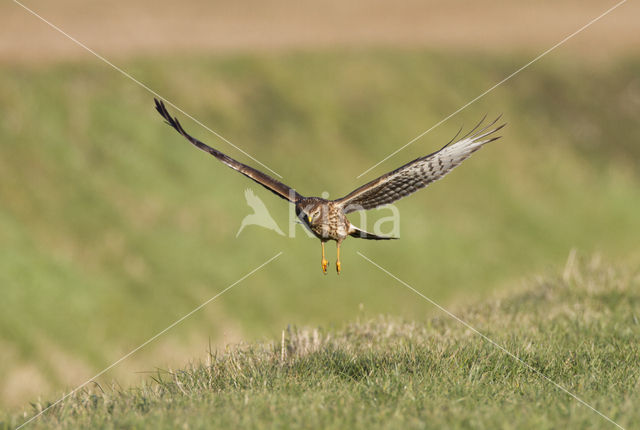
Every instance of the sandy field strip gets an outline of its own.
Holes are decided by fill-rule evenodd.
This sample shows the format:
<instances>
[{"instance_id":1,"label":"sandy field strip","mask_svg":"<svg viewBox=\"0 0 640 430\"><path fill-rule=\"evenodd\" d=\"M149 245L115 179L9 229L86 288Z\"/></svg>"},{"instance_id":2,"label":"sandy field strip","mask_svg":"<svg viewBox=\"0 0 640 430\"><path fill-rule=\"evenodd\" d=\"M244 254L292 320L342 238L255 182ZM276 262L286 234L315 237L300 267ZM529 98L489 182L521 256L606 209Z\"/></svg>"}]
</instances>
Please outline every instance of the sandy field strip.
<instances>
[{"instance_id":1,"label":"sandy field strip","mask_svg":"<svg viewBox=\"0 0 640 430\"><path fill-rule=\"evenodd\" d=\"M381 46L477 51L543 51L618 2L609 0L570 0L525 2L509 0L480 1L412 0L396 2L378 0L352 1L328 0L324 2L272 0L218 1L193 0L178 3L164 0L111 1L67 0L24 0L24 4L102 54L112 58L173 52L216 53L230 51L249 51ZM10 0L0 2L0 62L61 60L86 56L85 52ZM640 17L640 2L630 0L562 48L587 57L606 59L630 53L640 53L639 21Z\"/></svg>"}]
</instances>

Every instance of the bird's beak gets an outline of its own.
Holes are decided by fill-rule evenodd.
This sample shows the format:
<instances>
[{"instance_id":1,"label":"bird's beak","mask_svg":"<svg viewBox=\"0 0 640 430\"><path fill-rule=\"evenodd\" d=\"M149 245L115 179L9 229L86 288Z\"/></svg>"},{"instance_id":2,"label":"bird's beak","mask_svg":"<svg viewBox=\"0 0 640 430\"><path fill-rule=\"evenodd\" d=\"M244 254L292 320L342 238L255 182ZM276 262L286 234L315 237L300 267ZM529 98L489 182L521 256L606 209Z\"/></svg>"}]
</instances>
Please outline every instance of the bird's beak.
<instances>
[{"instance_id":1,"label":"bird's beak","mask_svg":"<svg viewBox=\"0 0 640 430\"><path fill-rule=\"evenodd\" d=\"M307 217L309 225L310 223L311 225L312 218L309 214Z\"/></svg>"}]
</instances>

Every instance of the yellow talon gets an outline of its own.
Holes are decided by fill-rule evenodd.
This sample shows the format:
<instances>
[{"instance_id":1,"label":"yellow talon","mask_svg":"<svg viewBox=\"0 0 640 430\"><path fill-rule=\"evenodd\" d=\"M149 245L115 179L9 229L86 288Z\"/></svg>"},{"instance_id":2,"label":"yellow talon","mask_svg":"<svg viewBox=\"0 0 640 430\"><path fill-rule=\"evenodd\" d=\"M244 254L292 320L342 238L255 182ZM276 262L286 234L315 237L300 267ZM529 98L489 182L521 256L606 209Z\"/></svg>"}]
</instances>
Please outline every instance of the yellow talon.
<instances>
[{"instance_id":1,"label":"yellow talon","mask_svg":"<svg viewBox=\"0 0 640 430\"><path fill-rule=\"evenodd\" d=\"M321 261L323 273L326 275L326 270L329 262L325 259L325 257L324 242L321 242L322 252L322 259Z\"/></svg>"},{"instance_id":2,"label":"yellow talon","mask_svg":"<svg viewBox=\"0 0 640 430\"><path fill-rule=\"evenodd\" d=\"M340 261L337 261L336 264L337 273L339 276L341 269L341 265Z\"/></svg>"}]
</instances>

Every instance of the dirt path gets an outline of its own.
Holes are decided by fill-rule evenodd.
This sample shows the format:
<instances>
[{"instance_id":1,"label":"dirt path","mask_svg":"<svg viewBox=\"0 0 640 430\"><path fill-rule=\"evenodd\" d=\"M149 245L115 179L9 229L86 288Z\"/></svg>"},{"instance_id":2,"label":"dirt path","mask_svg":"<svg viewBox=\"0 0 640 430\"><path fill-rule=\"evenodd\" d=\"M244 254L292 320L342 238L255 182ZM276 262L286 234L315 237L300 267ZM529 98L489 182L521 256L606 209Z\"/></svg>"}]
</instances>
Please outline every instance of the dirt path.
<instances>
[{"instance_id":1,"label":"dirt path","mask_svg":"<svg viewBox=\"0 0 640 430\"><path fill-rule=\"evenodd\" d=\"M422 47L476 51L543 51L617 3L610 0L573 0L517 2L511 0L481 1L411 0L399 3L377 0L348 2L331 0L325 2L272 0L248 0L240 2L193 0L179 4L163 0L112 1L104 2L81 0L24 0L24 4L101 54L112 58L177 51L218 53L233 50L274 50L372 46ZM47 61L80 57L88 54L10 0L0 3L0 62L31 61ZM562 47L563 50L598 59L605 59L632 52L640 54L639 26L640 2L629 1Z\"/></svg>"}]
</instances>

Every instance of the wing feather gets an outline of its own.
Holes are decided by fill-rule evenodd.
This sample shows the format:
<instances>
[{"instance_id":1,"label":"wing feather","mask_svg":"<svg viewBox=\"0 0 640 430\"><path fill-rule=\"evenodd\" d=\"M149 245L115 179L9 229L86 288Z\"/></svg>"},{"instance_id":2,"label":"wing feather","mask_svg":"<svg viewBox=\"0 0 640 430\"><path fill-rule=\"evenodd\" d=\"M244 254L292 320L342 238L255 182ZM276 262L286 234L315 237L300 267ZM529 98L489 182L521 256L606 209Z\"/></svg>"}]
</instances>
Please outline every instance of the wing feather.
<instances>
[{"instance_id":1,"label":"wing feather","mask_svg":"<svg viewBox=\"0 0 640 430\"><path fill-rule=\"evenodd\" d=\"M487 125L481 128L484 119L466 135L451 145L451 141L438 151L414 160L358 188L343 198L336 200L343 208L345 213L371 209L394 202L415 192L431 183L443 177L486 143L496 140L501 136L491 136L507 124L495 126L501 117L499 117Z\"/></svg>"},{"instance_id":2,"label":"wing feather","mask_svg":"<svg viewBox=\"0 0 640 430\"><path fill-rule=\"evenodd\" d=\"M177 131L190 142L197 147L202 150L209 153L228 166L253 180L275 194L284 199L294 203L303 197L293 189L270 176L258 170L239 162L223 153L209 146L188 134L182 127L177 118L171 116L165 106L163 101L154 98L156 109L169 125Z\"/></svg>"}]
</instances>

